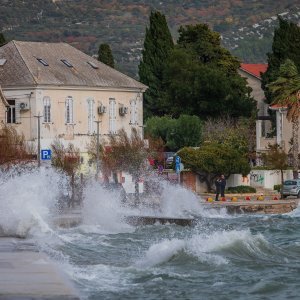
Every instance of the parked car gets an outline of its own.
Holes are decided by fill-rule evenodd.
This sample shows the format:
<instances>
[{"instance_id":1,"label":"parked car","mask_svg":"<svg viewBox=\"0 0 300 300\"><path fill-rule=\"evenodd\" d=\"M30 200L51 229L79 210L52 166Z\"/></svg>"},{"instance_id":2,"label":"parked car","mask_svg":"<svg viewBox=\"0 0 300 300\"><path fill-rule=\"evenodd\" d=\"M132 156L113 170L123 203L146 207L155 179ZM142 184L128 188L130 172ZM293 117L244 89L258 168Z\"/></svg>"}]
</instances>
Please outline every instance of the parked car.
<instances>
[{"instance_id":1,"label":"parked car","mask_svg":"<svg viewBox=\"0 0 300 300\"><path fill-rule=\"evenodd\" d=\"M174 159L174 156L171 156L167 158L166 161L166 168L172 168Z\"/></svg>"},{"instance_id":2,"label":"parked car","mask_svg":"<svg viewBox=\"0 0 300 300\"><path fill-rule=\"evenodd\" d=\"M297 198L300 198L300 179L294 179L292 180L288 180L284 181L281 192L282 198L286 198L288 196L297 196Z\"/></svg>"}]
</instances>

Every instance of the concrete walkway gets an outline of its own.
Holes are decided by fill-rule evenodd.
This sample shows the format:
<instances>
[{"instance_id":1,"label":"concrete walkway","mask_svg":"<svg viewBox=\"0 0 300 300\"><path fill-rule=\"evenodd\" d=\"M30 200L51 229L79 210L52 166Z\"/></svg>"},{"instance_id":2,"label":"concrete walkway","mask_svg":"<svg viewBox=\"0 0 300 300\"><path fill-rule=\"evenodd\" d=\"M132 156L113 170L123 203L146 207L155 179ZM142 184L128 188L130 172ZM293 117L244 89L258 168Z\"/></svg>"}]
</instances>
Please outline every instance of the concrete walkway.
<instances>
[{"instance_id":1,"label":"concrete walkway","mask_svg":"<svg viewBox=\"0 0 300 300\"><path fill-rule=\"evenodd\" d=\"M76 291L51 260L44 254L37 251L34 246L27 243L26 240L11 238L0 237L0 299L11 300L47 299L48 300L80 299Z\"/></svg>"}]
</instances>

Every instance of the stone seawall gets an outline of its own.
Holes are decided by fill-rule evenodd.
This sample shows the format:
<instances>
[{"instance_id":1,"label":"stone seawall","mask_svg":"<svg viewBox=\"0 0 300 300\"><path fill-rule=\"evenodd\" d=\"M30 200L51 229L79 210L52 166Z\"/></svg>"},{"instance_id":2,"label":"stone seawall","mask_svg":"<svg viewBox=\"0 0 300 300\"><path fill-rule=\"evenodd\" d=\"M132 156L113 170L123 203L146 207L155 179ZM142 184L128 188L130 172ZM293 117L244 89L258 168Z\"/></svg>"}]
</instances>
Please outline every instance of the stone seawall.
<instances>
[{"instance_id":1,"label":"stone seawall","mask_svg":"<svg viewBox=\"0 0 300 300\"><path fill-rule=\"evenodd\" d=\"M267 214L282 214L290 212L297 208L299 203L300 199L289 199L287 200L278 200L256 201L248 201L226 202L217 202L205 203L206 208L216 208L214 209L226 208L228 213L244 213Z\"/></svg>"}]
</instances>

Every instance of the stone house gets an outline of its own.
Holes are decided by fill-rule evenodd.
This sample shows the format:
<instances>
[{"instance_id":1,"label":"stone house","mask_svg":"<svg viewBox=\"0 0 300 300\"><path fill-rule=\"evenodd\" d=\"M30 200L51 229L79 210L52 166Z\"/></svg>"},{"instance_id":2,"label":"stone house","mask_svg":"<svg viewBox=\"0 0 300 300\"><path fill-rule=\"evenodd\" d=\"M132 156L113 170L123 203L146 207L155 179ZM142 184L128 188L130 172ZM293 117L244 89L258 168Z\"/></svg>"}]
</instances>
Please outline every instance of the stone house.
<instances>
[{"instance_id":1,"label":"stone house","mask_svg":"<svg viewBox=\"0 0 300 300\"><path fill-rule=\"evenodd\" d=\"M0 103L0 122L4 122L15 127L17 131L24 134L26 140L36 145L38 137L38 116L40 116L40 133L41 149L48 149L55 138L59 138L64 144L73 143L84 155L88 143L97 130L97 124L99 124L100 137L104 138L111 134L116 134L119 129L124 128L128 134L134 126L143 137L143 94L147 87L135 80L106 65L65 43L56 43L12 41L0 48L0 85L3 91Z\"/></svg>"}]
</instances>

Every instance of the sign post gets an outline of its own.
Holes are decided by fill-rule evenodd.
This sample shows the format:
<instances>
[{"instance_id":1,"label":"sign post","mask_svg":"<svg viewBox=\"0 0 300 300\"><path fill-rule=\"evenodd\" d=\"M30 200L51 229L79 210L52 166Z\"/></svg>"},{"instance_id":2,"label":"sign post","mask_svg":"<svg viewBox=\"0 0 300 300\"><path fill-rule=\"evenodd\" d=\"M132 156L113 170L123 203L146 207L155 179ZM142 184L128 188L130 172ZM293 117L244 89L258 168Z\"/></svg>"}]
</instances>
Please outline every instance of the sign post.
<instances>
[{"instance_id":1,"label":"sign post","mask_svg":"<svg viewBox=\"0 0 300 300\"><path fill-rule=\"evenodd\" d=\"M178 182L180 185L180 176L181 166L180 168L181 162L181 158L177 155L175 158L175 170L178 175Z\"/></svg>"}]
</instances>

